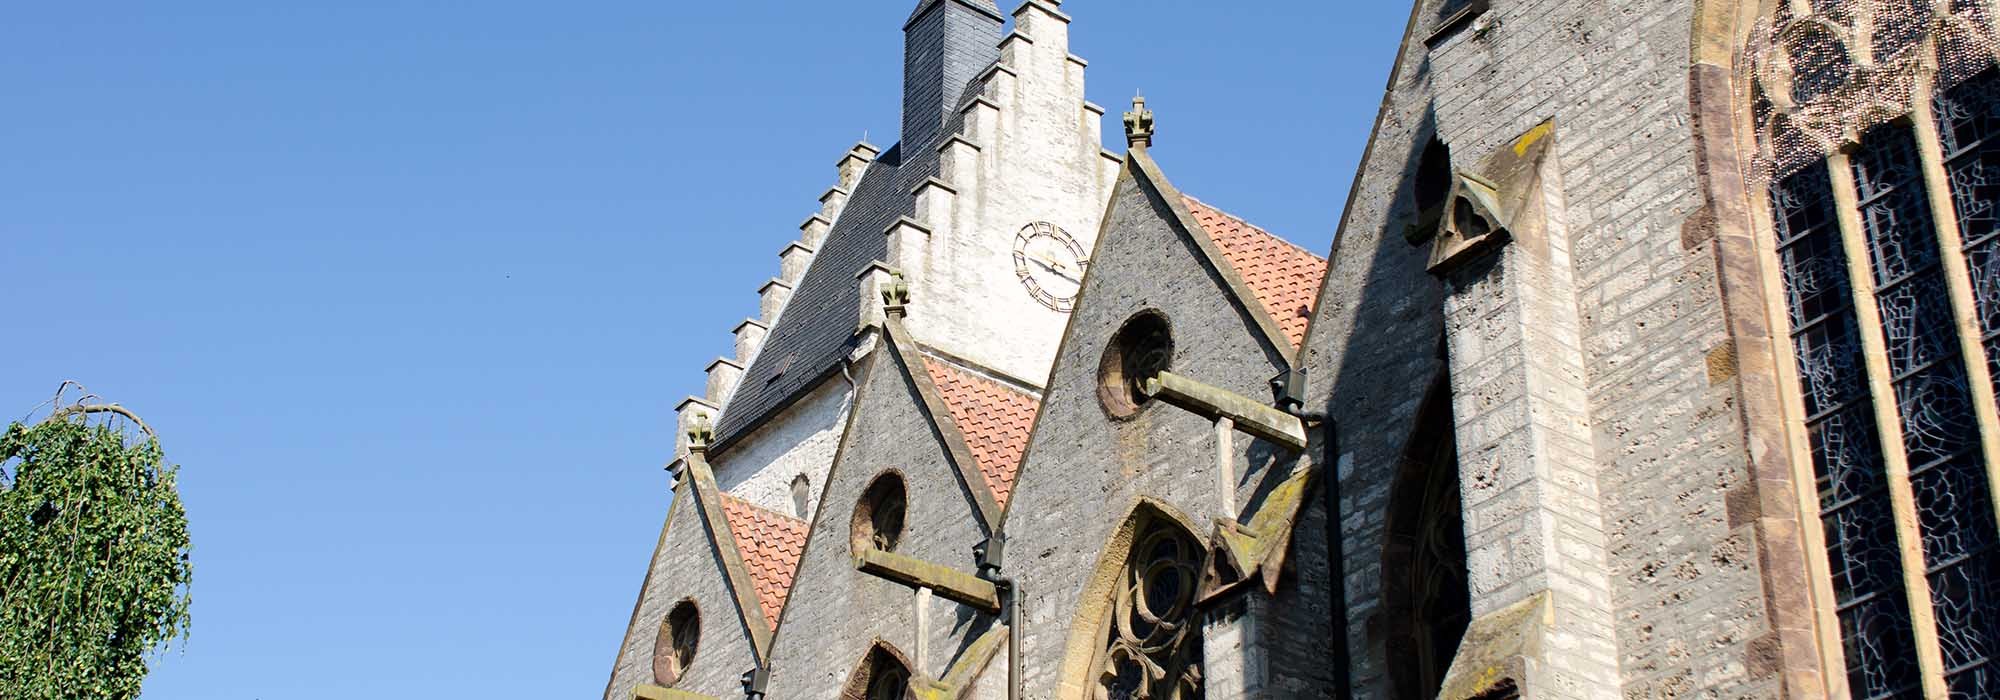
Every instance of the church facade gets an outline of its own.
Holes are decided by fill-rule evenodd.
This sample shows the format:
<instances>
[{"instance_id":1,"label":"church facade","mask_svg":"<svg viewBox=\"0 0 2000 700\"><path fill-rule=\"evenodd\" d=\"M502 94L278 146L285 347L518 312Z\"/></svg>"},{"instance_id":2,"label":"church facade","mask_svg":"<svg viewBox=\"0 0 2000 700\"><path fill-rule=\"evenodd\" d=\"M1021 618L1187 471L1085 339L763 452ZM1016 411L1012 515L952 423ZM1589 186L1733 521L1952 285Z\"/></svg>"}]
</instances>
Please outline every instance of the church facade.
<instances>
[{"instance_id":1,"label":"church facade","mask_svg":"<svg viewBox=\"0 0 2000 700\"><path fill-rule=\"evenodd\" d=\"M1052 0L921 0L907 20L901 141L850 147L726 356L709 365L707 392L680 404L670 505L604 693L606 700L694 698L1576 698L2000 698L2000 405L2000 18L1990 0L1424 0L1416 3L1331 251L1306 251L1173 185L1171 122L1139 100L1111 123L1123 153L1102 147L1106 110L1083 99L1086 60L1069 52L1070 15Z\"/></svg>"}]
</instances>

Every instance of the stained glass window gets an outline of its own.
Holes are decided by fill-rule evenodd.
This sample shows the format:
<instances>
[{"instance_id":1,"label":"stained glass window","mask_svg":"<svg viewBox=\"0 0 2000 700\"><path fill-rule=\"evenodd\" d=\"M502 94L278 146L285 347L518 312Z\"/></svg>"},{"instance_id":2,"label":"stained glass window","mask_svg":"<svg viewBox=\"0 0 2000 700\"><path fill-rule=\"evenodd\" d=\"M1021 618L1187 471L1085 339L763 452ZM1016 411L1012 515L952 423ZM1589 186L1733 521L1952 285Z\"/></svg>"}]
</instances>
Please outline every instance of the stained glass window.
<instances>
[{"instance_id":1,"label":"stained glass window","mask_svg":"<svg viewBox=\"0 0 2000 700\"><path fill-rule=\"evenodd\" d=\"M1965 255L1968 264L1984 348L1991 375L2000 381L2000 71L1990 69L1938 96L1934 109Z\"/></svg>"},{"instance_id":2,"label":"stained glass window","mask_svg":"<svg viewBox=\"0 0 2000 700\"><path fill-rule=\"evenodd\" d=\"M1879 438L1876 432L1846 265L1842 250L1828 174L1824 165L1812 166L1774 185L1772 193L1780 261L1804 401L1836 607L1852 693L1859 698L1892 698L1916 692L1920 682Z\"/></svg>"},{"instance_id":3,"label":"stained glass window","mask_svg":"<svg viewBox=\"0 0 2000 700\"><path fill-rule=\"evenodd\" d=\"M1102 657L1097 697L1109 700L1197 700L1202 697L1202 660L1200 618L1194 602L1204 550L1200 543L1169 521L1157 517L1141 523L1114 599L1111 622Z\"/></svg>"},{"instance_id":4,"label":"stained glass window","mask_svg":"<svg viewBox=\"0 0 2000 700\"><path fill-rule=\"evenodd\" d=\"M1907 127L1893 123L1870 131L1852 160L1888 362L1916 504L1920 536L1947 682L1954 695L1981 698L2000 697L2000 679L1987 664L2000 645L2000 577L1994 576L1996 530L1973 407L1930 206L1924 193L1915 137Z\"/></svg>"}]
</instances>

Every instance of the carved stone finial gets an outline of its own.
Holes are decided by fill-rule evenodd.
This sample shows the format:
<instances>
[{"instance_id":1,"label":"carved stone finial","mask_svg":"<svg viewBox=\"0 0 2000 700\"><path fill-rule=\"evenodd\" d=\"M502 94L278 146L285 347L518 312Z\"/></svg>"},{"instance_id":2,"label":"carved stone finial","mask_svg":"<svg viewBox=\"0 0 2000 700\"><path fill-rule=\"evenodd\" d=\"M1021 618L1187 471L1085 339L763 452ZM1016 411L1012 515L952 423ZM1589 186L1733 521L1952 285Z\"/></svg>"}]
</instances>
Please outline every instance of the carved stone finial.
<instances>
[{"instance_id":1,"label":"carved stone finial","mask_svg":"<svg viewBox=\"0 0 2000 700\"><path fill-rule=\"evenodd\" d=\"M1151 146L1154 129L1154 114L1146 108L1146 102L1143 96L1135 95L1132 110L1124 113L1123 118L1129 148L1147 148Z\"/></svg>"},{"instance_id":2,"label":"carved stone finial","mask_svg":"<svg viewBox=\"0 0 2000 700\"><path fill-rule=\"evenodd\" d=\"M883 299L885 311L889 314L898 317L906 316L907 310L907 305L910 301L910 289L903 275L899 272L891 272L889 281L881 287L881 295Z\"/></svg>"},{"instance_id":3,"label":"carved stone finial","mask_svg":"<svg viewBox=\"0 0 2000 700\"><path fill-rule=\"evenodd\" d=\"M693 418L687 430L688 448L691 453L705 453L713 437L713 430L706 414L698 414Z\"/></svg>"}]
</instances>

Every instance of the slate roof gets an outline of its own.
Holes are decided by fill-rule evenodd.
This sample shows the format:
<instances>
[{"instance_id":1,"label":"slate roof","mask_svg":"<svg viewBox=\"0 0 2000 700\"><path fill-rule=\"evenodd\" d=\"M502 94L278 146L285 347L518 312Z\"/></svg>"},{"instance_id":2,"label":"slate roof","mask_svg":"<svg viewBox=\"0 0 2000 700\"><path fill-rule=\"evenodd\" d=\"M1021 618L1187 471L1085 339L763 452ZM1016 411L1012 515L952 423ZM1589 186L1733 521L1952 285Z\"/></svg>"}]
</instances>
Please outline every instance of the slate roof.
<instances>
[{"instance_id":1,"label":"slate roof","mask_svg":"<svg viewBox=\"0 0 2000 700\"><path fill-rule=\"evenodd\" d=\"M954 0L997 19L1005 19L1003 15L993 0ZM919 0L906 23L913 22L931 8L932 6L949 0Z\"/></svg>"},{"instance_id":2,"label":"slate roof","mask_svg":"<svg viewBox=\"0 0 2000 700\"><path fill-rule=\"evenodd\" d=\"M926 368L966 441L982 474L994 494L997 504L1004 507L1011 493L1039 406L1039 397L926 356Z\"/></svg>"},{"instance_id":3,"label":"slate roof","mask_svg":"<svg viewBox=\"0 0 2000 700\"><path fill-rule=\"evenodd\" d=\"M1277 323L1295 349L1302 343L1327 265L1326 260L1245 221L1193 198L1182 195L1189 210Z\"/></svg>"},{"instance_id":4,"label":"slate roof","mask_svg":"<svg viewBox=\"0 0 2000 700\"><path fill-rule=\"evenodd\" d=\"M808 525L805 521L762 508L724 492L721 496L724 512L740 553L748 570L766 620L774 630L779 621L779 615L788 597L807 538Z\"/></svg>"},{"instance_id":5,"label":"slate roof","mask_svg":"<svg viewBox=\"0 0 2000 700\"><path fill-rule=\"evenodd\" d=\"M879 155L855 185L846 204L733 393L716 425L713 451L727 450L729 443L835 371L853 349L860 317L858 273L872 262L887 259L887 228L900 217L914 215L916 186L941 173L936 143L923 144L912 153L900 142ZM938 139L961 132L963 114L954 110ZM976 80L965 88L958 102L961 106L979 92Z\"/></svg>"}]
</instances>

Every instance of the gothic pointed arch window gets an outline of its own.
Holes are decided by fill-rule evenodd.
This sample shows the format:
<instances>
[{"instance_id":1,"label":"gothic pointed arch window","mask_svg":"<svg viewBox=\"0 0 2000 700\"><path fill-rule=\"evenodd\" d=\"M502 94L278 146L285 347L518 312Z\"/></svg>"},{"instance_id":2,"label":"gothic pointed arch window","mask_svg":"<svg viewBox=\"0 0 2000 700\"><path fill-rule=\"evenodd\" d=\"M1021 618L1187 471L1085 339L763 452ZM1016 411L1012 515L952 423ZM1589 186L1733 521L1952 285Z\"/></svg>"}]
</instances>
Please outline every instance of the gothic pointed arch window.
<instances>
[{"instance_id":1,"label":"gothic pointed arch window","mask_svg":"<svg viewBox=\"0 0 2000 700\"><path fill-rule=\"evenodd\" d=\"M1994 215L2000 197L2000 80L1990 3L1916 0L1857 0L1844 3L1770 2L1746 47L1757 136L1753 182L1767 197L1772 226L1762 245L1783 290L1770 315L1789 337L1790 405L1817 488L1820 597L1825 597L1848 692L1857 699L1915 696L2000 697L2000 518L1993 492L2000 451L1993 389L2000 370L2000 233Z\"/></svg>"},{"instance_id":2,"label":"gothic pointed arch window","mask_svg":"<svg viewBox=\"0 0 2000 700\"><path fill-rule=\"evenodd\" d=\"M1186 529L1168 516L1142 509L1131 524L1132 540L1123 565L1112 588L1110 605L1095 663L1095 697L1101 699L1196 700L1203 697L1202 617L1194 604L1206 549Z\"/></svg>"},{"instance_id":3,"label":"gothic pointed arch window","mask_svg":"<svg viewBox=\"0 0 2000 700\"><path fill-rule=\"evenodd\" d=\"M1459 476L1448 382L1441 376L1428 391L1415 427L1406 442L1391 492L1382 572L1387 654L1400 662L1390 665L1394 699L1412 700L1436 697L1471 618Z\"/></svg>"},{"instance_id":4,"label":"gothic pointed arch window","mask_svg":"<svg viewBox=\"0 0 2000 700\"><path fill-rule=\"evenodd\" d=\"M908 662L900 652L884 642L877 641L851 674L840 695L841 700L915 700L916 696L913 690L913 675Z\"/></svg>"}]
</instances>

